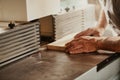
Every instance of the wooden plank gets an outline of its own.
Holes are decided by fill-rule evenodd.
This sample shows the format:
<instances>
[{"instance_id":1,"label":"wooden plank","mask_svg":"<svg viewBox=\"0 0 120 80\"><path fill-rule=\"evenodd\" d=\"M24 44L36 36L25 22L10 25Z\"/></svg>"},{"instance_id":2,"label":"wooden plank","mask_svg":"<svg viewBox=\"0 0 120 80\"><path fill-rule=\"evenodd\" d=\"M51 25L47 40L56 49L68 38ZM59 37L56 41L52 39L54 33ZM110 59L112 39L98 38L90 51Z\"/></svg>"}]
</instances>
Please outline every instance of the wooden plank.
<instances>
[{"instance_id":1,"label":"wooden plank","mask_svg":"<svg viewBox=\"0 0 120 80\"><path fill-rule=\"evenodd\" d=\"M47 44L47 49L50 50L63 51L65 51L65 47L66 49L65 44L71 41L72 39L73 41L74 36L78 33L73 33L60 39L56 41L49 44ZM104 54L102 53L107 54L114 54L116 52L104 50L97 50L98 53L100 53Z\"/></svg>"},{"instance_id":2,"label":"wooden plank","mask_svg":"<svg viewBox=\"0 0 120 80\"><path fill-rule=\"evenodd\" d=\"M78 33L73 33L60 39L47 45L47 49L51 50L64 51L65 51L65 44L71 41L72 39L73 41L74 36Z\"/></svg>"}]
</instances>

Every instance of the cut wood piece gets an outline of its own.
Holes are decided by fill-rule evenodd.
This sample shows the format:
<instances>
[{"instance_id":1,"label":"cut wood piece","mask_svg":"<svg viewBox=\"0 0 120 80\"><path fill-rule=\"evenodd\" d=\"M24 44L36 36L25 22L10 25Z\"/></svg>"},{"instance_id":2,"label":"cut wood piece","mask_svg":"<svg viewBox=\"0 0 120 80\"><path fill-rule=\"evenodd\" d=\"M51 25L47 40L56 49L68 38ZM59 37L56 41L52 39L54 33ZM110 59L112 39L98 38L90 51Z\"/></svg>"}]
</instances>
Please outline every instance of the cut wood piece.
<instances>
[{"instance_id":1,"label":"cut wood piece","mask_svg":"<svg viewBox=\"0 0 120 80\"><path fill-rule=\"evenodd\" d=\"M74 36L78 33L73 33L60 39L47 45L47 49L52 50L65 51L65 44L71 41L72 39L73 41Z\"/></svg>"}]
</instances>

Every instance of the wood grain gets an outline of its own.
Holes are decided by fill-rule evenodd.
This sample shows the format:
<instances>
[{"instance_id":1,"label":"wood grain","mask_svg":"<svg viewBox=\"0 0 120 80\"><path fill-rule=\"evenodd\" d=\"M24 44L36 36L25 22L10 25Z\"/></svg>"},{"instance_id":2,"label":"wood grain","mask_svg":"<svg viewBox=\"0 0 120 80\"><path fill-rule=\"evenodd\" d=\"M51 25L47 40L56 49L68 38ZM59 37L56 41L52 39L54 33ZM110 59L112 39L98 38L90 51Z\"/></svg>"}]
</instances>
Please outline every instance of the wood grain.
<instances>
[{"instance_id":1,"label":"wood grain","mask_svg":"<svg viewBox=\"0 0 120 80\"><path fill-rule=\"evenodd\" d=\"M73 41L74 36L78 33L73 33L60 39L47 45L47 49L51 50L64 51L65 49L65 44L71 41L72 39Z\"/></svg>"}]
</instances>

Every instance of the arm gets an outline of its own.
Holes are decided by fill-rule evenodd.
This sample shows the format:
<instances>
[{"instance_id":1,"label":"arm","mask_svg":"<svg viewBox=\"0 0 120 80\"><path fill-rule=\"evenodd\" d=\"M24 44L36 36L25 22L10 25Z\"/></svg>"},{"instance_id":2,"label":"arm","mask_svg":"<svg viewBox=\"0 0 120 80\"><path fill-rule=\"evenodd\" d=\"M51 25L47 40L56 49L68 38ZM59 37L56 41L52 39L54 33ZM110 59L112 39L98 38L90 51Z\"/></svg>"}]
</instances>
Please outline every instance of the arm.
<instances>
[{"instance_id":1,"label":"arm","mask_svg":"<svg viewBox=\"0 0 120 80\"><path fill-rule=\"evenodd\" d=\"M103 37L100 39L98 39L98 49L107 50L118 52L120 52L120 37Z\"/></svg>"},{"instance_id":2,"label":"arm","mask_svg":"<svg viewBox=\"0 0 120 80\"><path fill-rule=\"evenodd\" d=\"M86 52L92 52L100 49L109 50L115 51L118 49L116 48L113 49L110 45L113 45L118 47L117 43L119 42L118 38L117 40L113 40L114 38L113 39L109 39L105 37L93 37L96 36L100 36L100 32L101 34L102 30L103 32L107 24L107 22L104 11L101 11L100 17L98 23L96 27L92 28L90 28L82 32L81 32L75 36L75 40L74 38L70 43L69 41L66 45L66 52L71 53L69 54L74 54ZM89 36L92 35L94 36ZM119 46L120 48L120 45Z\"/></svg>"},{"instance_id":3,"label":"arm","mask_svg":"<svg viewBox=\"0 0 120 80\"><path fill-rule=\"evenodd\" d=\"M105 28L107 24L107 22L104 11L102 10L100 14L99 21L98 19L97 27L100 29L105 29Z\"/></svg>"}]
</instances>

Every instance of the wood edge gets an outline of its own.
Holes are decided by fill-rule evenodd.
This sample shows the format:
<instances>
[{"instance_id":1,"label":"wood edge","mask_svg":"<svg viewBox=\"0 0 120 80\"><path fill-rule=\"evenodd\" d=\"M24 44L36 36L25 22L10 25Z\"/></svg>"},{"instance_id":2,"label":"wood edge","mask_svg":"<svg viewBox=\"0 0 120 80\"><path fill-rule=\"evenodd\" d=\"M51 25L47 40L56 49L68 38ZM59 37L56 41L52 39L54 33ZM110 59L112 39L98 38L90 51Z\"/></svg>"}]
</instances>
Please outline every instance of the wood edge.
<instances>
[{"instance_id":1,"label":"wood edge","mask_svg":"<svg viewBox=\"0 0 120 80\"><path fill-rule=\"evenodd\" d=\"M52 50L61 51L65 52L65 47L63 47L51 45L48 44L47 47L48 50Z\"/></svg>"}]
</instances>

